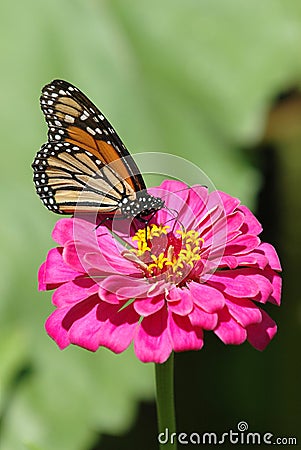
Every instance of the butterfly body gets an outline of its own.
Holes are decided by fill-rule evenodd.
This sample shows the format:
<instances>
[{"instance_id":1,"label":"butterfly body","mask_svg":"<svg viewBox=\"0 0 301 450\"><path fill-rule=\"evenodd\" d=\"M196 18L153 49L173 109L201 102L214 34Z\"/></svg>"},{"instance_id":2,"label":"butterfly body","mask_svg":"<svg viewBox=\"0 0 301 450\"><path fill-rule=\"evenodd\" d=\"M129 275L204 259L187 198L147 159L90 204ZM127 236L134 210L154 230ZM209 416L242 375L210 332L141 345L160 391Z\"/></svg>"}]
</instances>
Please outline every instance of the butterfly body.
<instances>
[{"instance_id":1,"label":"butterfly body","mask_svg":"<svg viewBox=\"0 0 301 450\"><path fill-rule=\"evenodd\" d=\"M74 214L75 211L102 214L109 218L118 215L122 218L135 218L147 223L147 217L164 207L164 201L148 193L142 176L136 164L114 129L104 116L96 107L79 89L63 80L55 80L43 88L40 100L42 110L48 125L48 142L41 147L32 165L34 173L34 181L37 192L45 206L52 211L59 214Z\"/></svg>"},{"instance_id":2,"label":"butterfly body","mask_svg":"<svg viewBox=\"0 0 301 450\"><path fill-rule=\"evenodd\" d=\"M126 196L122 201L119 206L123 217L127 218L136 217L141 218L146 217L152 215L156 211L164 207L164 201L160 198L153 197L152 195L148 194L146 190L138 193L134 200L129 200Z\"/></svg>"}]
</instances>

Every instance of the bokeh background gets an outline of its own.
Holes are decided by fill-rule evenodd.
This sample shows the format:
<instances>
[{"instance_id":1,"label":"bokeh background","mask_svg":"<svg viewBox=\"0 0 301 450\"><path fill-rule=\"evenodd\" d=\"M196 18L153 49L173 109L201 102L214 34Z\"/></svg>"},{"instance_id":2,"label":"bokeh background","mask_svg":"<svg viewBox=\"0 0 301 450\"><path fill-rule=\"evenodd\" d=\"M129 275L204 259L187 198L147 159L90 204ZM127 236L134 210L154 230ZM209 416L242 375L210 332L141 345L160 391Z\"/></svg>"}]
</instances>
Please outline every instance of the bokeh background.
<instances>
[{"instance_id":1,"label":"bokeh background","mask_svg":"<svg viewBox=\"0 0 301 450\"><path fill-rule=\"evenodd\" d=\"M1 129L0 198L1 211L0 230L0 450L67 450L156 449L153 366L136 361L132 348L117 357L105 349L93 354L79 348L69 348L61 353L44 332L44 321L52 310L50 293L37 293L37 269L53 243L50 234L57 217L45 209L35 194L30 166L36 152L46 138L46 127L38 103L40 88L54 78L63 78L77 85L95 102L111 121L131 152L152 151L166 152L184 157L203 169L218 188L237 196L255 212L264 225L263 239L274 244L280 254L284 269L283 306L266 308L279 325L279 333L262 354L247 344L237 347L224 346L213 334L207 333L204 349L176 355L176 394L178 431L194 432L234 430L240 420L248 421L250 431L270 432L277 436L297 436L300 431L300 340L301 118L301 0L170 0L149 2L145 0L29 0L21 2L2 0L0 6L0 125Z\"/></svg>"}]
</instances>

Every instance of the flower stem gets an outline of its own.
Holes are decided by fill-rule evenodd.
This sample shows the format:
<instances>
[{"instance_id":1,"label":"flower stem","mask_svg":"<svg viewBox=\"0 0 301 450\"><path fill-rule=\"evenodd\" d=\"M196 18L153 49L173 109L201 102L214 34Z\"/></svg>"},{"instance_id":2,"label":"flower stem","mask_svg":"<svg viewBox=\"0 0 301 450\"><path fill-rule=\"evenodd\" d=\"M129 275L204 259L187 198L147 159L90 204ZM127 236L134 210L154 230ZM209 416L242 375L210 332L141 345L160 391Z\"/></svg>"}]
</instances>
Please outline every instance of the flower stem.
<instances>
[{"instance_id":1,"label":"flower stem","mask_svg":"<svg viewBox=\"0 0 301 450\"><path fill-rule=\"evenodd\" d=\"M176 426L174 400L174 354L172 353L168 360L164 364L155 364L156 382L156 398L157 408L158 430L158 437L161 450L177 450L177 439L175 438Z\"/></svg>"}]
</instances>

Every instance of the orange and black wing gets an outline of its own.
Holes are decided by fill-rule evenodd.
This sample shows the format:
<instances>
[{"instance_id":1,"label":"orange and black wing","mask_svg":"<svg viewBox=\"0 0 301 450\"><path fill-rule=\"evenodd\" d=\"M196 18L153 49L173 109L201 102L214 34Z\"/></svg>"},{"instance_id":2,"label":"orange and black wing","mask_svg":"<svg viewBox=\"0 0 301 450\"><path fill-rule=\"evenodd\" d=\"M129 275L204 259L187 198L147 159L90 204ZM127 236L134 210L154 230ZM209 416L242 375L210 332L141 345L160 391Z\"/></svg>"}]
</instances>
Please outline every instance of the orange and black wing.
<instances>
[{"instance_id":1,"label":"orange and black wing","mask_svg":"<svg viewBox=\"0 0 301 450\"><path fill-rule=\"evenodd\" d=\"M74 213L75 209L88 212L113 213L118 211L120 202L126 197L134 200L137 192L145 189L144 181L133 159L111 125L104 116L79 89L63 80L55 80L43 88L40 103L48 125L48 143L44 144L37 154L32 166L34 171L34 180L37 192L44 204L51 210L58 213L69 214Z\"/></svg>"}]
</instances>

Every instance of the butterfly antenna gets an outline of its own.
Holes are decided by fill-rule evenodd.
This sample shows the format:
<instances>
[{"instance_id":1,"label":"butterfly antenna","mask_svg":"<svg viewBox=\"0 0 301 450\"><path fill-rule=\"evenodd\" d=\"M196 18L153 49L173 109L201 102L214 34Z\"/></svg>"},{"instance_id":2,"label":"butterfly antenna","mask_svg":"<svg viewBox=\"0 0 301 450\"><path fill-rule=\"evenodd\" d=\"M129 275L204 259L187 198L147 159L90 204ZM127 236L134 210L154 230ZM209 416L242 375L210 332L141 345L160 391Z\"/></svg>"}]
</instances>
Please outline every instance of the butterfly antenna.
<instances>
[{"instance_id":1,"label":"butterfly antenna","mask_svg":"<svg viewBox=\"0 0 301 450\"><path fill-rule=\"evenodd\" d=\"M174 194L185 191L192 188L190 187L192 186L188 186L187 184L187 187L180 189L176 191L172 192L172 194ZM163 198L168 196L168 194L169 196L171 192L169 192L165 194L160 197L160 198L164 199ZM206 185L201 185L199 186L204 187L208 189L208 186Z\"/></svg>"},{"instance_id":2,"label":"butterfly antenna","mask_svg":"<svg viewBox=\"0 0 301 450\"><path fill-rule=\"evenodd\" d=\"M165 206L165 209L171 213L175 213L175 216L172 218L166 221L166 223L171 222L169 221L174 221L174 224L172 228L172 233L174 230L176 222L177 223L179 223L183 231L185 228L183 224L178 218L179 214L178 211L172 208L169 208Z\"/></svg>"}]
</instances>

